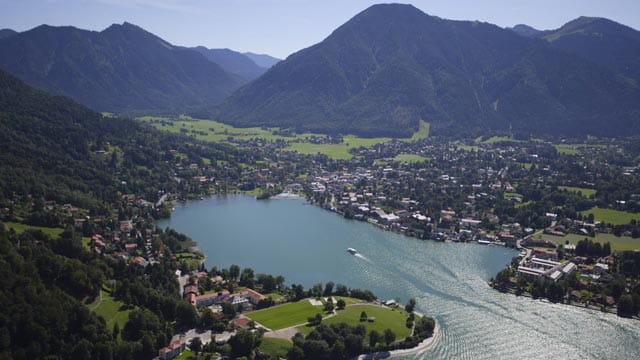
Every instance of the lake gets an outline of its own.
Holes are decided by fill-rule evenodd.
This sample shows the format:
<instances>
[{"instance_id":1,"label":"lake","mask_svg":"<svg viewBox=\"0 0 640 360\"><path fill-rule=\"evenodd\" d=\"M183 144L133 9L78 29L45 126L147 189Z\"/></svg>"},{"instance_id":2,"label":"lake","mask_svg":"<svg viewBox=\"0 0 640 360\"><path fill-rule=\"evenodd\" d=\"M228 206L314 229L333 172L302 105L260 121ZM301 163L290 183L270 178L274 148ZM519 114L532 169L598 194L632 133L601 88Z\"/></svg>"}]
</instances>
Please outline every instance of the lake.
<instances>
[{"instance_id":1,"label":"lake","mask_svg":"<svg viewBox=\"0 0 640 360\"><path fill-rule=\"evenodd\" d=\"M308 288L316 283L331 281L353 288L371 289L382 300L398 298L404 303L413 296L417 302L417 310L435 318L441 326L441 340L430 352L407 358L430 359L629 359L640 358L640 322L595 311L500 293L490 288L486 283L516 255L516 251L502 247L471 244L424 241L381 230L370 224L346 219L336 214L305 203L301 200L274 200L258 201L249 196L231 195L211 198L177 205L171 219L159 221L158 225L163 228L169 226L188 235L195 240L206 257L207 269L215 265L221 268L233 264L252 268L255 272L284 276L288 284L299 283ZM362 256L353 256L345 251L349 246L357 249Z\"/></svg>"}]
</instances>

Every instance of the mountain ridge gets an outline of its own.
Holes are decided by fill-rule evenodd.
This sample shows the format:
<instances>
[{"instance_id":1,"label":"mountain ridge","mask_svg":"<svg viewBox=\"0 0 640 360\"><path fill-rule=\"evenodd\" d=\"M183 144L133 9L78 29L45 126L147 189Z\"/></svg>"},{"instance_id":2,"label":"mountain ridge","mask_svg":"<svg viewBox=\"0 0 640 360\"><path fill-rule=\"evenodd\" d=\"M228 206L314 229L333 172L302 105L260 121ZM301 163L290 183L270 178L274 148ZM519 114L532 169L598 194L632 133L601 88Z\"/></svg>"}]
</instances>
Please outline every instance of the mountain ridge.
<instances>
[{"instance_id":1,"label":"mountain ridge","mask_svg":"<svg viewBox=\"0 0 640 360\"><path fill-rule=\"evenodd\" d=\"M266 72L268 68L259 66L249 57L242 53L240 53L230 49L210 49L203 46L189 48L205 56L206 58L222 67L226 71L240 76L247 81L253 80Z\"/></svg>"},{"instance_id":2,"label":"mountain ridge","mask_svg":"<svg viewBox=\"0 0 640 360\"><path fill-rule=\"evenodd\" d=\"M640 89L609 69L556 49L539 39L526 38L491 24L472 21L452 21L428 15L410 5L380 4L366 9L335 30L323 41L293 54L273 67L260 78L236 91L219 106L209 111L216 119L238 126L270 126L291 127L301 131L315 131L331 133L352 133L364 136L407 136L417 129L420 119L430 122L433 133L445 135L467 134L472 135L487 131L534 133L550 129L560 135L596 133L611 136L639 130L634 118L639 112ZM602 122L617 125L604 128Z\"/></svg>"},{"instance_id":3,"label":"mountain ridge","mask_svg":"<svg viewBox=\"0 0 640 360\"><path fill-rule=\"evenodd\" d=\"M157 113L179 113L203 106L208 103L220 101L245 82L239 77L229 73L197 52L180 48L135 25L126 22L122 24L114 24L100 32L79 29L71 26L57 27L42 25L27 31L0 40L0 67L12 73L31 85L56 94L66 95L98 111Z\"/></svg>"}]
</instances>

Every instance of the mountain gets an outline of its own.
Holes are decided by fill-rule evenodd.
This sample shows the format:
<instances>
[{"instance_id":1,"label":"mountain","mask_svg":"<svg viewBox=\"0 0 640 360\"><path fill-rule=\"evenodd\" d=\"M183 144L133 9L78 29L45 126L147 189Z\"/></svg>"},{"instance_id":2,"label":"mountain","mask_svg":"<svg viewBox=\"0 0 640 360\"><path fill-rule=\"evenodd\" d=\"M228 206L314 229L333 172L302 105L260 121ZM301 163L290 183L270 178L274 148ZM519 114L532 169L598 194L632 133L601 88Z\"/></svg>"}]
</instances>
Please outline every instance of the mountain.
<instances>
[{"instance_id":1,"label":"mountain","mask_svg":"<svg viewBox=\"0 0 640 360\"><path fill-rule=\"evenodd\" d=\"M545 31L536 29L532 27L525 24L518 24L511 28L507 28L512 31L513 31L519 35L531 38L539 38L545 35L545 34L549 32L548 30Z\"/></svg>"},{"instance_id":2,"label":"mountain","mask_svg":"<svg viewBox=\"0 0 640 360\"><path fill-rule=\"evenodd\" d=\"M132 24L126 23L120 25L115 24L101 32L86 31L72 27L55 27L44 25L0 40L0 67L10 72L29 84L50 92L68 96L98 111L129 112L178 113L220 101L245 82L239 77L227 72L197 52L174 46L154 35Z\"/></svg>"},{"instance_id":3,"label":"mountain","mask_svg":"<svg viewBox=\"0 0 640 360\"><path fill-rule=\"evenodd\" d=\"M0 39L2 39L10 37L19 33L11 29L0 29Z\"/></svg>"},{"instance_id":4,"label":"mountain","mask_svg":"<svg viewBox=\"0 0 640 360\"><path fill-rule=\"evenodd\" d=\"M574 55L556 49L541 40L527 38L487 23L445 20L425 14L411 5L385 4L370 7L341 26L322 42L293 54L274 66L261 77L241 88L209 113L219 120L240 126L276 126L328 133L351 133L364 136L407 136L417 130L420 119L430 122L433 134L450 135L474 135L487 131L511 132L525 134L551 133L556 135L571 136L588 134L613 136L640 132L637 118L640 113L640 89L615 72Z\"/></svg>"},{"instance_id":5,"label":"mountain","mask_svg":"<svg viewBox=\"0 0 640 360\"><path fill-rule=\"evenodd\" d=\"M245 52L244 55L248 57L255 63L259 66L268 69L282 60L271 56L266 54L258 54L250 52Z\"/></svg>"},{"instance_id":6,"label":"mountain","mask_svg":"<svg viewBox=\"0 0 640 360\"><path fill-rule=\"evenodd\" d=\"M634 29L607 19L590 17L581 17L566 24L560 28L544 35L544 39L548 41L553 47L578 55L618 72L634 80L640 85L640 32Z\"/></svg>"},{"instance_id":7,"label":"mountain","mask_svg":"<svg viewBox=\"0 0 640 360\"><path fill-rule=\"evenodd\" d=\"M228 72L238 75L247 81L250 81L258 77L267 71L267 67L262 67L258 65L249 57L241 53L228 49L209 49L202 46L192 48L192 49L202 54L208 59L221 67Z\"/></svg>"}]
</instances>

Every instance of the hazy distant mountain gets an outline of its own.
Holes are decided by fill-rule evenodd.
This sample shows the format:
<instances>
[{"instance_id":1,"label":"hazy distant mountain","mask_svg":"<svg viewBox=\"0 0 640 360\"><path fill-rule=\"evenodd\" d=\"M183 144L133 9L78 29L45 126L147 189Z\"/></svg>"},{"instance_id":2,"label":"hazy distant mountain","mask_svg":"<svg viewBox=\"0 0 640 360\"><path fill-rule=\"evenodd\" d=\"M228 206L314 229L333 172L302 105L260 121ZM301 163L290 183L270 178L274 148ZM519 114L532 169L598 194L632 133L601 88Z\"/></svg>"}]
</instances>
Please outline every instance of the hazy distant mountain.
<instances>
[{"instance_id":1,"label":"hazy distant mountain","mask_svg":"<svg viewBox=\"0 0 640 360\"><path fill-rule=\"evenodd\" d=\"M513 31L520 35L527 37L534 38L539 38L550 32L551 31L545 30L539 30L525 24L519 24L517 25L516 25L512 28L508 28L508 29Z\"/></svg>"},{"instance_id":2,"label":"hazy distant mountain","mask_svg":"<svg viewBox=\"0 0 640 360\"><path fill-rule=\"evenodd\" d=\"M248 57L255 63L259 66L267 69L271 67L281 61L281 59L276 58L266 54L258 54L250 52L245 52L244 55Z\"/></svg>"},{"instance_id":3,"label":"hazy distant mountain","mask_svg":"<svg viewBox=\"0 0 640 360\"><path fill-rule=\"evenodd\" d=\"M197 52L174 46L154 35L132 24L126 23L120 25L113 25L101 32L88 31L70 27L55 27L44 25L0 40L0 67L10 72L30 84L50 92L69 96L97 110L123 112L139 111L146 112L182 112L222 100L244 82L240 77L229 73Z\"/></svg>"},{"instance_id":4,"label":"hazy distant mountain","mask_svg":"<svg viewBox=\"0 0 640 360\"><path fill-rule=\"evenodd\" d=\"M208 59L219 65L225 70L240 76L248 81L250 81L258 77L267 71L268 67L262 67L258 65L250 58L244 54L228 49L209 49L202 46L192 48L192 49L204 55Z\"/></svg>"},{"instance_id":5,"label":"hazy distant mountain","mask_svg":"<svg viewBox=\"0 0 640 360\"><path fill-rule=\"evenodd\" d=\"M475 134L488 129L526 133L621 135L640 132L640 89L611 70L552 47L543 41L524 37L487 23L445 20L427 15L410 5L373 5L337 29L322 42L298 52L272 67L267 73L239 90L212 112L217 119L241 126L265 125L291 127L301 130L348 133L371 136L380 135L406 136L417 129L420 118L429 121L435 134Z\"/></svg>"},{"instance_id":6,"label":"hazy distant mountain","mask_svg":"<svg viewBox=\"0 0 640 360\"><path fill-rule=\"evenodd\" d=\"M576 54L621 73L633 79L640 85L640 31L604 18L580 17L551 32L545 34L544 38L554 47Z\"/></svg>"},{"instance_id":7,"label":"hazy distant mountain","mask_svg":"<svg viewBox=\"0 0 640 360\"><path fill-rule=\"evenodd\" d=\"M10 37L16 34L18 34L17 32L11 29L0 29L0 39L2 39Z\"/></svg>"}]
</instances>

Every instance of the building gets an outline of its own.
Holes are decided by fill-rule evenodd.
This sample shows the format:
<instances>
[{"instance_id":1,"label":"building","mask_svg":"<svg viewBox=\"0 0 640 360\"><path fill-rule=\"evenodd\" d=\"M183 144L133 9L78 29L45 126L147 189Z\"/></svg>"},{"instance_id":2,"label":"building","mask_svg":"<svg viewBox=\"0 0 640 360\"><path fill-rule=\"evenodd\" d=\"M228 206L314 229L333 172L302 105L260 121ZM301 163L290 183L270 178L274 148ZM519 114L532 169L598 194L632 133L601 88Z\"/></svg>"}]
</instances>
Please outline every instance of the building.
<instances>
[{"instance_id":1,"label":"building","mask_svg":"<svg viewBox=\"0 0 640 360\"><path fill-rule=\"evenodd\" d=\"M184 340L177 340L172 342L166 347L159 350L159 358L162 360L169 360L174 358L179 355L183 351L184 351L186 346Z\"/></svg>"}]
</instances>

